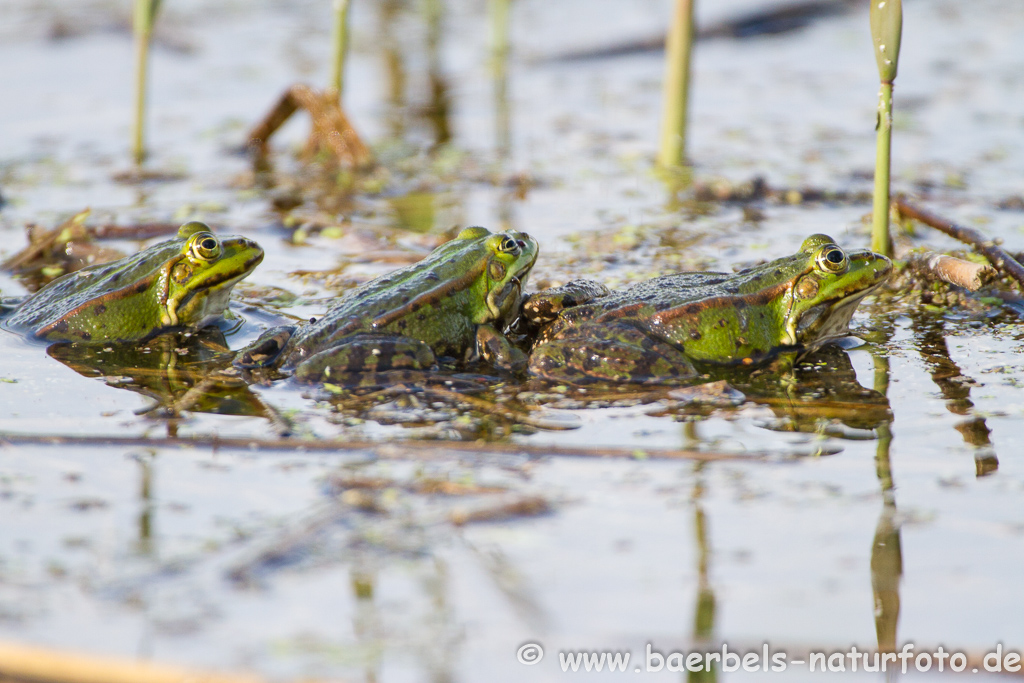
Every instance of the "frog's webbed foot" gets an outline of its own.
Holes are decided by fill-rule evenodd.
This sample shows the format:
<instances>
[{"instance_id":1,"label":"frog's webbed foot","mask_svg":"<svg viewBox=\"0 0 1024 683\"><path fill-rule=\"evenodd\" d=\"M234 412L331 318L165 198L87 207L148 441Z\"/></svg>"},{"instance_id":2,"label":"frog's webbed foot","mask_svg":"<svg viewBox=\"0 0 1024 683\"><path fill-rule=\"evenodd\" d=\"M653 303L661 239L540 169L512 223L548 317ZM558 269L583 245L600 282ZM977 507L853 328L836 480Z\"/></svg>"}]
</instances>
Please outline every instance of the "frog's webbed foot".
<instances>
[{"instance_id":1,"label":"frog's webbed foot","mask_svg":"<svg viewBox=\"0 0 1024 683\"><path fill-rule=\"evenodd\" d=\"M422 341L403 336L363 334L345 338L342 343L314 354L297 365L293 375L296 381L306 383L329 382L360 373L376 373L400 370L428 370L436 365L436 357L429 345Z\"/></svg>"},{"instance_id":2,"label":"frog's webbed foot","mask_svg":"<svg viewBox=\"0 0 1024 683\"><path fill-rule=\"evenodd\" d=\"M562 310L591 302L598 298L606 296L611 292L605 286L594 281L583 279L578 279L561 286L547 289L530 295L522 305L521 316L534 325L543 325L554 321Z\"/></svg>"},{"instance_id":3,"label":"frog's webbed foot","mask_svg":"<svg viewBox=\"0 0 1024 683\"><path fill-rule=\"evenodd\" d=\"M523 374L527 366L527 357L525 353L513 345L510 340L490 325L478 325L476 339L476 352L479 357L497 369L514 374Z\"/></svg>"},{"instance_id":4,"label":"frog's webbed foot","mask_svg":"<svg viewBox=\"0 0 1024 683\"><path fill-rule=\"evenodd\" d=\"M529 373L549 380L577 383L600 381L646 384L667 384L685 381L699 374L690 359L678 349L635 328L612 328L604 338L584 337L561 338L541 344L532 351L529 360Z\"/></svg>"},{"instance_id":5,"label":"frog's webbed foot","mask_svg":"<svg viewBox=\"0 0 1024 683\"><path fill-rule=\"evenodd\" d=\"M297 329L293 326L284 326L269 329L253 342L238 352L233 362L236 367L251 369L271 367L276 364L288 341Z\"/></svg>"}]
</instances>

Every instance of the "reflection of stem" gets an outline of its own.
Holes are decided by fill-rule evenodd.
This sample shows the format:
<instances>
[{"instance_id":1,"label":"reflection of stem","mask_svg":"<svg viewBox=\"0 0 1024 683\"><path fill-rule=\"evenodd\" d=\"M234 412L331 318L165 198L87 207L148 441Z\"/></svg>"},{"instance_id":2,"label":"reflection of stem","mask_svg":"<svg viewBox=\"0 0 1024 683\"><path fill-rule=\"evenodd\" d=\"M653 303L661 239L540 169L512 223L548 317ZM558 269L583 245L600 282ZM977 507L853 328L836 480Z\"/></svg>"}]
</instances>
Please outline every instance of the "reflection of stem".
<instances>
[{"instance_id":1,"label":"reflection of stem","mask_svg":"<svg viewBox=\"0 0 1024 683\"><path fill-rule=\"evenodd\" d=\"M704 486L701 474L704 467L704 463L697 463L694 468L695 482L691 500L694 506L694 530L697 549L698 592L694 618L694 633L693 638L695 645L708 644L714 631L716 604L715 595L709 581L710 547L706 516L700 501L704 494ZM690 671L687 679L692 683L717 680L717 669L713 668L706 671Z\"/></svg>"},{"instance_id":2,"label":"reflection of stem","mask_svg":"<svg viewBox=\"0 0 1024 683\"><path fill-rule=\"evenodd\" d=\"M141 471L141 475L139 496L141 509L138 522L138 551L144 555L150 555L153 550L153 504L152 487L153 481L152 460L156 456L152 453L137 456Z\"/></svg>"},{"instance_id":3,"label":"reflection of stem","mask_svg":"<svg viewBox=\"0 0 1024 683\"><path fill-rule=\"evenodd\" d=\"M895 520L896 508L890 454L892 440L891 423L884 423L877 428L878 436L876 455L876 471L883 497L883 507L876 529L871 552L871 581L873 593L877 643L880 652L892 652L896 650L897 630L900 608L899 586L902 573L902 558L900 532ZM887 393L890 377L888 357L876 352L874 356L874 388L883 394Z\"/></svg>"},{"instance_id":4,"label":"reflection of stem","mask_svg":"<svg viewBox=\"0 0 1024 683\"><path fill-rule=\"evenodd\" d=\"M925 322L915 318L914 323L919 353L928 366L933 380L946 400L946 407L950 412L967 418L955 424L954 428L962 435L964 442L976 448L975 453L976 476L984 476L998 470L998 460L991 447L989 436L990 432L984 417L973 415L974 405L970 398L970 382L950 356L948 346L939 324Z\"/></svg>"},{"instance_id":5,"label":"reflection of stem","mask_svg":"<svg viewBox=\"0 0 1024 683\"><path fill-rule=\"evenodd\" d=\"M873 541L871 557L871 580L874 599L874 609L877 643L880 652L892 652L896 650L897 632L900 610L900 595L899 590L902 573L902 560L901 541L899 525L895 522L896 508L894 503L885 503L879 519ZM888 460L888 452L883 456Z\"/></svg>"},{"instance_id":6,"label":"reflection of stem","mask_svg":"<svg viewBox=\"0 0 1024 683\"><path fill-rule=\"evenodd\" d=\"M365 682L374 683L378 680L381 666L381 651L377 643L379 624L380 620L374 599L374 591L375 580L374 574L357 565L363 565L357 559L356 565L351 568L350 576L353 595L356 600L356 607L353 622L353 632L357 639L367 645L366 651L373 654L367 657L365 673Z\"/></svg>"}]
</instances>

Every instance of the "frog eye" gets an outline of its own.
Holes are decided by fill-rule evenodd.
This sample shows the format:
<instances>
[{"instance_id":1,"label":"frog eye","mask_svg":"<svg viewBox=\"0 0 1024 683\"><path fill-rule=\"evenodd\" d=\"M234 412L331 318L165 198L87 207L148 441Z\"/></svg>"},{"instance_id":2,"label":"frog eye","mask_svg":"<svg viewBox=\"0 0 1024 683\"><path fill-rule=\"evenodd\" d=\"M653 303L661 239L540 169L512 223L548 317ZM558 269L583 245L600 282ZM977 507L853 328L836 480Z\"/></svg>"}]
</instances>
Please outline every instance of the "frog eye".
<instances>
[{"instance_id":1,"label":"frog eye","mask_svg":"<svg viewBox=\"0 0 1024 683\"><path fill-rule=\"evenodd\" d=\"M521 251L521 246L516 240L509 236L504 236L497 248L502 252L518 255Z\"/></svg>"},{"instance_id":2,"label":"frog eye","mask_svg":"<svg viewBox=\"0 0 1024 683\"><path fill-rule=\"evenodd\" d=\"M219 257L221 253L221 247L220 243L215 236L210 233L198 233L191 238L187 254L192 261L212 261Z\"/></svg>"},{"instance_id":3,"label":"frog eye","mask_svg":"<svg viewBox=\"0 0 1024 683\"><path fill-rule=\"evenodd\" d=\"M836 245L828 245L819 252L816 265L822 270L829 273L838 273L844 271L848 265L848 259L844 251Z\"/></svg>"}]
</instances>

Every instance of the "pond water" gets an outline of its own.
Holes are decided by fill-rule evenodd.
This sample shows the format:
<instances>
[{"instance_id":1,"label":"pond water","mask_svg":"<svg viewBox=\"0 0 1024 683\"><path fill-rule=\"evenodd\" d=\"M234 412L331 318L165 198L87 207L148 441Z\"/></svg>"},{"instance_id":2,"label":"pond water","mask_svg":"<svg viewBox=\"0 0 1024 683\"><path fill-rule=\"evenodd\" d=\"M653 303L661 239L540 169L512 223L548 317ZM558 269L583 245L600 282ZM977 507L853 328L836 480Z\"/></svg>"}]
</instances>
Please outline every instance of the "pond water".
<instances>
[{"instance_id":1,"label":"pond water","mask_svg":"<svg viewBox=\"0 0 1024 683\"><path fill-rule=\"evenodd\" d=\"M724 187L763 178L773 196L750 204L672 198L652 171L664 57L657 50L611 50L659 36L670 12L670 0L523 0L513 3L504 87L489 62L486 2L354 2L345 108L388 168L379 190L341 198L296 159L309 123L298 117L273 139L274 186L258 185L241 147L247 131L292 82L326 82L329 2L165 2L152 59L148 167L163 177L128 184L132 69L129 9L122 2L0 0L0 224L5 258L24 246L26 223L51 228L88 206L90 224L179 223L193 218L261 242L267 259L237 291L226 333L157 340L141 350L71 353L0 335L0 641L287 681L539 681L629 675L678 680L684 673L648 670L647 645L664 655L701 648L785 652L789 661L859 648L963 651L974 669L989 651L1023 649L1024 465L1014 445L1024 435L1020 319L1010 310L927 309L893 298L862 304L851 327L866 344L816 353L790 374L765 372L731 380L747 398L691 405L665 392L600 395L466 378L468 404L443 386L338 396L283 382L265 386L207 379L219 347L239 348L282 318L321 316L332 295L425 253L461 226L526 230L542 244L534 287L588 275L613 287L677 269L730 269L793 253L808 234L826 231L848 248L867 245L877 83L865 8L844 3L796 31L742 38L707 38L696 47L690 151L698 184ZM1016 252L1024 242L1023 16L1014 0L907 0L895 108L893 185L943 216L982 230ZM628 673L563 673L559 653L629 651ZM698 2L698 24L711 28L782 4L764 0ZM707 679L819 679L794 662L783 672L714 670ZM897 236L898 248L956 249L952 241L921 228ZM537 665L520 664L516 652L534 642L547 653ZM24 294L25 282L0 274L3 295ZM131 252L150 242L106 239L102 245ZM837 201L803 201L813 189L836 194ZM877 680L887 674L848 670L845 677ZM442 10L436 25L423 18L431 6Z\"/></svg>"}]
</instances>

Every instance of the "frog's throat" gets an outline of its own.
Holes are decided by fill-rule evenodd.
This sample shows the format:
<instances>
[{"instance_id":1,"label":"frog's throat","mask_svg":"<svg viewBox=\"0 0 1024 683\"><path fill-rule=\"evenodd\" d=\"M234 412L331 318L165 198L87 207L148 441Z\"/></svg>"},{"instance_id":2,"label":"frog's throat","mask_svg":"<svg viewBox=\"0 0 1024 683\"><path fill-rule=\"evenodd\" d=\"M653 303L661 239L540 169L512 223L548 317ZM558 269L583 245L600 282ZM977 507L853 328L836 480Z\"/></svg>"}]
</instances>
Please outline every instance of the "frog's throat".
<instances>
[{"instance_id":1,"label":"frog's throat","mask_svg":"<svg viewBox=\"0 0 1024 683\"><path fill-rule=\"evenodd\" d=\"M528 276L536 260L536 257L529 262L524 264L506 280L504 285L493 289L487 292L485 300L488 310L491 315L490 321L501 321L509 312L502 310L507 301L512 300L518 301L521 297ZM517 295L513 296L517 290Z\"/></svg>"},{"instance_id":2,"label":"frog's throat","mask_svg":"<svg viewBox=\"0 0 1024 683\"><path fill-rule=\"evenodd\" d=\"M174 327L180 324L178 312L180 308L195 296L200 289L208 294L216 289L232 286L246 276L262 259L262 253L257 257L247 262L241 274L233 273L209 278L201 282L201 287L197 286L182 290L174 296L170 296L170 281L172 268L185 257L183 255L169 261L160 270L157 283L157 295L159 304L161 308L161 323L168 327Z\"/></svg>"},{"instance_id":3,"label":"frog's throat","mask_svg":"<svg viewBox=\"0 0 1024 683\"><path fill-rule=\"evenodd\" d=\"M170 327L178 325L177 307L180 300L169 296L171 273L172 269L183 259L185 255L180 255L175 258L170 259L161 267L157 280L157 300L161 310L161 324Z\"/></svg>"}]
</instances>

